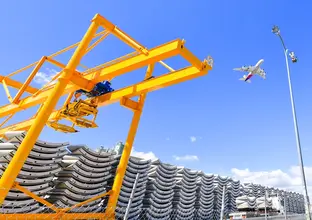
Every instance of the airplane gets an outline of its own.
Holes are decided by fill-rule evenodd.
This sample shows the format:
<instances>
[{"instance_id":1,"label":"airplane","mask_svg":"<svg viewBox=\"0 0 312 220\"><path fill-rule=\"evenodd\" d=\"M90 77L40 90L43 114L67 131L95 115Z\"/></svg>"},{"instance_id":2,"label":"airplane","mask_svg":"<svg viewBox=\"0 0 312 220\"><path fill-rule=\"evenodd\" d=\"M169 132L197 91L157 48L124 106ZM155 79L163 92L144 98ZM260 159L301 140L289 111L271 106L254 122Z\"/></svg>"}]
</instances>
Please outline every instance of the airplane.
<instances>
[{"instance_id":1,"label":"airplane","mask_svg":"<svg viewBox=\"0 0 312 220\"><path fill-rule=\"evenodd\" d=\"M264 70L265 69L261 69L260 66L264 61L264 59L260 59L255 66L244 66L240 68L234 68L233 70L237 71L248 72L249 72L248 75L243 75L243 77L239 79L249 83L251 82L250 78L254 75L258 75L264 79L266 79L266 74Z\"/></svg>"}]
</instances>

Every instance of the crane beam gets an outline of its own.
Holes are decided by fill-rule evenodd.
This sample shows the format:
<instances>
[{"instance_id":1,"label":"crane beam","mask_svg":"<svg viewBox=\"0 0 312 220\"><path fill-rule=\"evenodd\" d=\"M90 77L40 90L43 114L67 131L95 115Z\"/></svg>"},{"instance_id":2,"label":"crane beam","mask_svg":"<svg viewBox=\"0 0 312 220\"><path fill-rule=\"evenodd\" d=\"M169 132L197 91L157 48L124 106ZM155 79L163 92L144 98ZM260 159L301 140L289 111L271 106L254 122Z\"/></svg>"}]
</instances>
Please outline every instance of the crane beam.
<instances>
[{"instance_id":1,"label":"crane beam","mask_svg":"<svg viewBox=\"0 0 312 220\"><path fill-rule=\"evenodd\" d=\"M183 69L168 73L161 76L137 83L132 85L115 91L98 97L98 106L102 106L107 105L118 102L124 97L131 98L142 94L147 92L151 92L166 87L189 80L205 75L208 71L212 69L212 67L203 62L202 67L200 70L193 66L187 67ZM5 127L0 130L0 137L4 137L6 132L14 130L24 131L28 130L33 123L35 119L30 119L16 124ZM59 110L55 111L50 115L49 120L54 120L56 117Z\"/></svg>"},{"instance_id":2,"label":"crane beam","mask_svg":"<svg viewBox=\"0 0 312 220\"><path fill-rule=\"evenodd\" d=\"M183 45L185 41L178 39L162 45L153 49L149 50L149 55L141 54L134 56L130 58L108 66L102 69L98 70L94 72L87 73L84 77L85 79L92 80L98 82L124 74L154 63L177 55L183 50L187 50ZM25 98L20 101L19 105L13 104L9 104L0 108L0 118L9 115L13 113L18 112L42 103L47 99L54 87L50 87L35 96L29 96ZM76 90L80 87L72 84L68 84L62 94L63 95L67 94ZM84 87L86 88L89 86L85 83ZM98 78L93 78L96 74Z\"/></svg>"},{"instance_id":3,"label":"crane beam","mask_svg":"<svg viewBox=\"0 0 312 220\"><path fill-rule=\"evenodd\" d=\"M18 81L8 78L10 77L1 76L0 74L0 83L3 83L3 80L5 80L5 82L8 87L11 87L17 89L23 88L22 87L24 84ZM38 90L39 89L29 86L28 85L25 89L25 91L31 94L33 94L37 92Z\"/></svg>"}]
</instances>

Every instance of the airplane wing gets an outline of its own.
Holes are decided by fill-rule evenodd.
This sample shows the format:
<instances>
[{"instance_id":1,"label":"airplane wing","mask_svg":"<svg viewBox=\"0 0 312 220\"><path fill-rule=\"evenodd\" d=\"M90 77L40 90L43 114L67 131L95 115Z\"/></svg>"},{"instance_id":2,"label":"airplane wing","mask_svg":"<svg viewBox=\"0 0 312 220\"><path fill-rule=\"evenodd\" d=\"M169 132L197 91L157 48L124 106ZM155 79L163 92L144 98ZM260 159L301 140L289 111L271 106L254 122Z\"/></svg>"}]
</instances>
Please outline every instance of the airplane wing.
<instances>
[{"instance_id":1,"label":"airplane wing","mask_svg":"<svg viewBox=\"0 0 312 220\"><path fill-rule=\"evenodd\" d=\"M266 77L266 71L265 73L264 69L259 68L256 73L258 75L265 79Z\"/></svg>"},{"instance_id":2,"label":"airplane wing","mask_svg":"<svg viewBox=\"0 0 312 220\"><path fill-rule=\"evenodd\" d=\"M235 68L232 70L245 72L250 72L252 70L252 66L244 66L239 68Z\"/></svg>"}]
</instances>

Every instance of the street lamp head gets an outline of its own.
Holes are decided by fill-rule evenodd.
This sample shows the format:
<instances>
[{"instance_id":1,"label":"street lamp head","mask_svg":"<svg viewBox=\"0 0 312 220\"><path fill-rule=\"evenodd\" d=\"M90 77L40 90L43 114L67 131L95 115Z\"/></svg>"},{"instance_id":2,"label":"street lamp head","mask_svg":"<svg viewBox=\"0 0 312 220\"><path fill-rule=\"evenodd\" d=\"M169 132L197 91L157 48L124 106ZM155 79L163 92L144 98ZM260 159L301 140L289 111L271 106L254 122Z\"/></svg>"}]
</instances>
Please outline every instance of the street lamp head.
<instances>
[{"instance_id":1,"label":"street lamp head","mask_svg":"<svg viewBox=\"0 0 312 220\"><path fill-rule=\"evenodd\" d=\"M274 25L272 29L272 32L275 34L279 35L280 34L280 30L278 26Z\"/></svg>"}]
</instances>

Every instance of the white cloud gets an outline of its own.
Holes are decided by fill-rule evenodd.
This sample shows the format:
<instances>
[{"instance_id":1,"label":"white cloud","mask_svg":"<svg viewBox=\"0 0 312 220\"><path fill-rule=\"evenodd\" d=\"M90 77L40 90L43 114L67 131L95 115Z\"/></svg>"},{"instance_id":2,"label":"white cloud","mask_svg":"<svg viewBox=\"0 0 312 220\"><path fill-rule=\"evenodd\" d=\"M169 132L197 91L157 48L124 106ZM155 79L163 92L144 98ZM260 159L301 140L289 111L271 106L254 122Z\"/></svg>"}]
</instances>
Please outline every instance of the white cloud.
<instances>
[{"instance_id":1,"label":"white cloud","mask_svg":"<svg viewBox=\"0 0 312 220\"><path fill-rule=\"evenodd\" d=\"M173 158L177 161L197 161L199 160L198 156L194 155L186 155L182 156L173 156Z\"/></svg>"},{"instance_id":2,"label":"white cloud","mask_svg":"<svg viewBox=\"0 0 312 220\"><path fill-rule=\"evenodd\" d=\"M47 72L39 72L35 75L34 80L36 83L41 84L45 84L51 81L53 77L57 74L59 73L56 70L47 68L46 71Z\"/></svg>"},{"instance_id":3,"label":"white cloud","mask_svg":"<svg viewBox=\"0 0 312 220\"><path fill-rule=\"evenodd\" d=\"M198 139L194 136L191 136L190 138L191 142L194 142Z\"/></svg>"},{"instance_id":4,"label":"white cloud","mask_svg":"<svg viewBox=\"0 0 312 220\"><path fill-rule=\"evenodd\" d=\"M241 170L236 168L232 168L231 171L235 179L239 180L244 183L249 183L260 184L265 186L274 187L282 189L287 190L303 193L303 190L301 180L301 175L300 171L299 166L292 166L285 172L279 169L275 170L267 171L250 171L249 169L245 169ZM309 195L311 198L312 192L312 167L305 167L305 173L307 180Z\"/></svg>"},{"instance_id":5,"label":"white cloud","mask_svg":"<svg viewBox=\"0 0 312 220\"><path fill-rule=\"evenodd\" d=\"M136 151L133 149L131 153L131 156L133 156L148 160L149 159L153 161L153 160L157 160L158 159L154 153L150 151L148 152L140 152Z\"/></svg>"}]
</instances>

